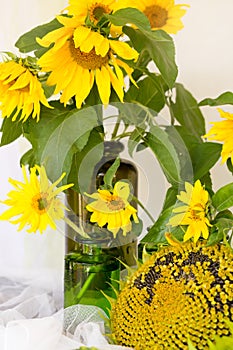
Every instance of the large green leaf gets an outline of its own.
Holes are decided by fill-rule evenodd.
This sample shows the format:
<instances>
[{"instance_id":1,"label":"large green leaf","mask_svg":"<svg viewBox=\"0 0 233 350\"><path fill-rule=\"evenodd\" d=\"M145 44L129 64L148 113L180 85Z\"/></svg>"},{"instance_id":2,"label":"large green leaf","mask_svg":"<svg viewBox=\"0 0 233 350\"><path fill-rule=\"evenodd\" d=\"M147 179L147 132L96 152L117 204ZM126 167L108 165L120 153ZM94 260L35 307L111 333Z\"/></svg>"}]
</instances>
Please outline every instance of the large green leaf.
<instances>
[{"instance_id":1,"label":"large green leaf","mask_svg":"<svg viewBox=\"0 0 233 350\"><path fill-rule=\"evenodd\" d=\"M190 92L184 88L182 84L176 84L176 101L171 104L171 108L175 118L181 125L186 127L194 136L201 136L205 134L205 123L204 118L200 109L197 102Z\"/></svg>"},{"instance_id":2,"label":"large green leaf","mask_svg":"<svg viewBox=\"0 0 233 350\"><path fill-rule=\"evenodd\" d=\"M165 99L164 94L163 94L158 90L156 85L154 81L157 80L157 84L162 84L161 77L156 75L154 75L154 80L153 80L149 77L147 77L137 83L138 87L134 86L136 85L131 85L131 86L125 95L125 101L129 102L133 102L137 101L137 103L140 103L152 109L157 112L158 112L164 107L165 103Z\"/></svg>"},{"instance_id":3,"label":"large green leaf","mask_svg":"<svg viewBox=\"0 0 233 350\"><path fill-rule=\"evenodd\" d=\"M201 178L206 174L209 172L209 171L215 164L218 160L220 156L222 147L221 144L216 143L212 142L204 142L199 144L198 144L193 148L192 153L193 166L194 176L194 180L200 179Z\"/></svg>"},{"instance_id":4,"label":"large green leaf","mask_svg":"<svg viewBox=\"0 0 233 350\"><path fill-rule=\"evenodd\" d=\"M104 150L104 145L103 140L100 134L97 130L93 129L91 132L86 145L81 151L77 152L73 155L72 164L68 178L68 183L74 183L73 189L80 193L86 192L90 193L96 190L94 178L95 178L95 174L94 170L97 164L102 158Z\"/></svg>"},{"instance_id":5,"label":"large green leaf","mask_svg":"<svg viewBox=\"0 0 233 350\"><path fill-rule=\"evenodd\" d=\"M222 211L227 209L233 206L233 182L222 187L213 195L212 199L212 203L214 207L215 207L217 211Z\"/></svg>"},{"instance_id":6,"label":"large green leaf","mask_svg":"<svg viewBox=\"0 0 233 350\"><path fill-rule=\"evenodd\" d=\"M143 243L149 242L158 243L166 243L165 232L169 231L168 230L168 226L167 225L170 218L172 214L172 211L173 207L169 207L160 214L157 220L154 224L149 230L147 234L141 241Z\"/></svg>"},{"instance_id":7,"label":"large green leaf","mask_svg":"<svg viewBox=\"0 0 233 350\"><path fill-rule=\"evenodd\" d=\"M168 243L166 239L165 235L169 230L168 223L172 215L172 211L173 207L170 207L163 211L162 212L159 216L157 220L154 224L149 230L147 234L141 241L143 243L152 243L159 244ZM171 232L173 237L182 242L184 234L183 230L179 227L175 227Z\"/></svg>"},{"instance_id":8,"label":"large green leaf","mask_svg":"<svg viewBox=\"0 0 233 350\"><path fill-rule=\"evenodd\" d=\"M130 27L124 27L125 34L129 36L133 45L139 52L143 51L147 51L150 57L154 62L159 70L165 82L169 88L173 87L178 73L177 66L175 60L175 50L174 43L172 39L168 34L161 30L156 31L142 30L136 30Z\"/></svg>"},{"instance_id":9,"label":"large green leaf","mask_svg":"<svg viewBox=\"0 0 233 350\"><path fill-rule=\"evenodd\" d=\"M15 44L15 45L20 51L21 52L25 53L34 51L42 49L40 45L37 43L36 39L37 37L41 38L47 34L47 33L52 31L62 26L57 20L56 18L48 23L41 25L38 26L29 31L21 36L20 37Z\"/></svg>"},{"instance_id":10,"label":"large green leaf","mask_svg":"<svg viewBox=\"0 0 233 350\"><path fill-rule=\"evenodd\" d=\"M167 133L161 128L157 126L152 126L148 134L146 139L146 143L151 149L156 156L165 175L169 183L177 187L181 180L181 176L180 178L181 173L180 162L176 151L174 146L170 140Z\"/></svg>"},{"instance_id":11,"label":"large green leaf","mask_svg":"<svg viewBox=\"0 0 233 350\"><path fill-rule=\"evenodd\" d=\"M111 15L105 15L110 21L113 24L117 26L123 26L129 24L133 24L138 27L136 28L142 29L146 29L150 30L151 27L150 24L148 17L143 13L137 9L128 7L128 8L121 9L115 12Z\"/></svg>"},{"instance_id":12,"label":"large green leaf","mask_svg":"<svg viewBox=\"0 0 233 350\"><path fill-rule=\"evenodd\" d=\"M216 98L215 99L209 98L207 98L203 100L199 103L199 106L205 106L207 105L212 106L216 106L229 104L233 104L233 93L231 92L224 92L224 93L220 95Z\"/></svg>"},{"instance_id":13,"label":"large green leaf","mask_svg":"<svg viewBox=\"0 0 233 350\"><path fill-rule=\"evenodd\" d=\"M97 126L97 118L95 108L89 108L78 110L66 111L56 108L54 110L42 109L41 118L39 123L32 123L29 125L28 136L29 141L32 143L35 154L36 161L40 164L43 163L46 167L49 178L53 181L55 180L65 171L68 177L70 170L73 154L83 149L87 142L91 131Z\"/></svg>"},{"instance_id":14,"label":"large green leaf","mask_svg":"<svg viewBox=\"0 0 233 350\"><path fill-rule=\"evenodd\" d=\"M175 204L177 200L178 189L179 188L171 186L173 187L170 187L167 191L163 206L163 211L170 207L174 206L174 204Z\"/></svg>"},{"instance_id":15,"label":"large green leaf","mask_svg":"<svg viewBox=\"0 0 233 350\"><path fill-rule=\"evenodd\" d=\"M176 151L177 156L179 160L180 168L180 176L183 182L185 181L192 182L193 182L193 166L191 157L190 152L180 133L177 131L177 127L171 126L169 126L165 129L169 137L169 139Z\"/></svg>"},{"instance_id":16,"label":"large green leaf","mask_svg":"<svg viewBox=\"0 0 233 350\"><path fill-rule=\"evenodd\" d=\"M14 141L22 135L23 131L23 122L18 120L17 120L13 122L11 118L4 118L1 128L2 135L1 136L1 141L0 146L3 146L8 144Z\"/></svg>"}]
</instances>

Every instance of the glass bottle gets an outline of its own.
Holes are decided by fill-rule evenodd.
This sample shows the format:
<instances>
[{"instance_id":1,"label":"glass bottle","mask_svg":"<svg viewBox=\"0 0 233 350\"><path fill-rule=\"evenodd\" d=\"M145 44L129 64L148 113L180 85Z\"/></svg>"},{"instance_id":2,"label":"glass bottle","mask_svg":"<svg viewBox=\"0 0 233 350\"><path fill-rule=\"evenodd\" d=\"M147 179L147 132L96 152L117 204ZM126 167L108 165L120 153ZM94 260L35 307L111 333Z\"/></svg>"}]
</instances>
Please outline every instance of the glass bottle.
<instances>
[{"instance_id":1,"label":"glass bottle","mask_svg":"<svg viewBox=\"0 0 233 350\"><path fill-rule=\"evenodd\" d=\"M79 235L67 225L66 230L66 246L65 269L65 289L64 302L66 306L79 303L96 305L102 307L105 311L109 308L108 301L104 294L111 296L113 290L110 286L113 281L119 280L120 274L120 266L119 261L121 261L129 266L135 266L138 254L137 249L137 238L132 231L125 236L118 232L117 238L113 238L111 233L106 228L103 234L97 226L90 223L90 215L92 214L85 209L87 203L85 197L70 188L66 197L68 205L72 209L68 215L70 220L80 227L91 236L91 239L87 239ZM124 149L124 145L120 142L110 141L104 143L104 153L100 162L96 165L93 176L93 187L95 192L102 185L105 173ZM134 165L130 161L120 158L120 165L113 179L113 185L118 181L124 179L128 180L131 184L134 192L133 195L137 197L138 175L137 170ZM119 282L114 285L115 290L119 290ZM136 207L136 203L131 202L130 204Z\"/></svg>"}]
</instances>

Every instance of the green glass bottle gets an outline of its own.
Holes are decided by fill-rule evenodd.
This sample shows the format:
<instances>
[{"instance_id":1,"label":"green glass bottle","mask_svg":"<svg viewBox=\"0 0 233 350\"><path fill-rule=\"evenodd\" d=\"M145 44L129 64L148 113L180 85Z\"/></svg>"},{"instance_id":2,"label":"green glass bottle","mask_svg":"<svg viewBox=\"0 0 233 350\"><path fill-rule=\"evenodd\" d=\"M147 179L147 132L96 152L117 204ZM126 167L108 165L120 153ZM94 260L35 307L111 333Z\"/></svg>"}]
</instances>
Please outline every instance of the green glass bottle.
<instances>
[{"instance_id":1,"label":"green glass bottle","mask_svg":"<svg viewBox=\"0 0 233 350\"><path fill-rule=\"evenodd\" d=\"M116 281L120 279L120 271L123 265L118 262L121 261L129 266L136 266L137 252L137 238L133 231L124 236L119 232L114 240L112 233L105 229L103 233L97 226L90 223L90 213L86 210L87 200L85 197L69 188L66 198L68 205L72 210L68 213L69 219L73 221L78 227L83 227L91 238L87 239L79 235L68 226L66 228L66 245L65 268L64 301L65 307L78 303L96 305L103 308L107 312L110 306L108 301L104 294L114 298L115 293L111 285L118 291L120 285ZM104 153L102 159L95 167L93 177L93 188L98 189L103 183L103 179L106 172L125 147L119 142L111 141L109 142L104 142ZM130 182L134 191L133 195L137 196L138 177L137 170L133 164L127 160L121 159L119 167L113 179L113 185L118 181L124 179ZM136 202L130 204L136 207Z\"/></svg>"}]
</instances>

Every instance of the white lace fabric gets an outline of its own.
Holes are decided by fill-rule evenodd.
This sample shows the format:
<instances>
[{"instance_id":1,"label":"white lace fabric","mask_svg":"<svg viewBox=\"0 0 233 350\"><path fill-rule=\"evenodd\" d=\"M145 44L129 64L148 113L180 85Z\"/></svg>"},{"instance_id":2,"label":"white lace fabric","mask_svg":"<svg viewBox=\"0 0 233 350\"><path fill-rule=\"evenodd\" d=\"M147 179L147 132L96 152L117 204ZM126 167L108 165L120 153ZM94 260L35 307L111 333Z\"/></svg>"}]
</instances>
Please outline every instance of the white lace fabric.
<instances>
[{"instance_id":1,"label":"white lace fabric","mask_svg":"<svg viewBox=\"0 0 233 350\"><path fill-rule=\"evenodd\" d=\"M104 321L107 317L103 310L95 306L87 305L75 305L63 310L60 306L62 302L56 299L53 292L43 287L36 286L28 282L21 282L5 277L0 277L0 350L75 350L82 346L90 347L92 346L102 350L124 350L128 348L110 344L105 336L108 332Z\"/></svg>"}]
</instances>

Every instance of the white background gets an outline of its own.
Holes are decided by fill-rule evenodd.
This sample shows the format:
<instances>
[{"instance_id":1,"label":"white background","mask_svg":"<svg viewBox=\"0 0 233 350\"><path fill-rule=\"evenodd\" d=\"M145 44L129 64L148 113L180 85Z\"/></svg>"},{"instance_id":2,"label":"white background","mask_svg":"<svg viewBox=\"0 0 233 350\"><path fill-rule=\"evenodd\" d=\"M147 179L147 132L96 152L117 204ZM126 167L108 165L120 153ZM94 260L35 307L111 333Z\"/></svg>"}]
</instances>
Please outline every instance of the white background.
<instances>
[{"instance_id":1,"label":"white background","mask_svg":"<svg viewBox=\"0 0 233 350\"><path fill-rule=\"evenodd\" d=\"M223 92L233 90L233 49L232 45L233 26L232 22L233 0L186 0L190 7L183 19L184 29L174 36L177 54L177 61L179 69L179 79L198 101L206 97L216 97ZM29 275L36 274L45 270L51 272L51 278L57 277L56 281L62 285L62 272L64 247L62 234L54 231L49 231L43 234L28 234L24 231L17 232L16 227L6 222L0 222L0 274L8 273ZM14 43L21 34L35 26L50 20L66 5L66 1L58 0L51 1L41 0L5 0L1 5L0 21L1 25L0 38L0 51L15 51ZM156 216L160 208L166 185L161 173L156 164L152 164L149 157L147 161L142 156L138 161L143 173L142 178L145 188L139 189L145 197L152 212ZM0 199L5 199L8 192L11 188L8 182L8 177L21 179L21 172L19 166L19 160L25 149L25 144L20 140L11 145L0 149L1 178L0 185ZM215 190L224 183L232 180L224 165L217 165L213 172ZM203 108L203 112L206 116L208 129L209 121L218 120L218 113L215 108ZM226 105L225 110L232 111L232 107ZM6 207L1 205L0 210L3 211Z\"/></svg>"}]
</instances>

